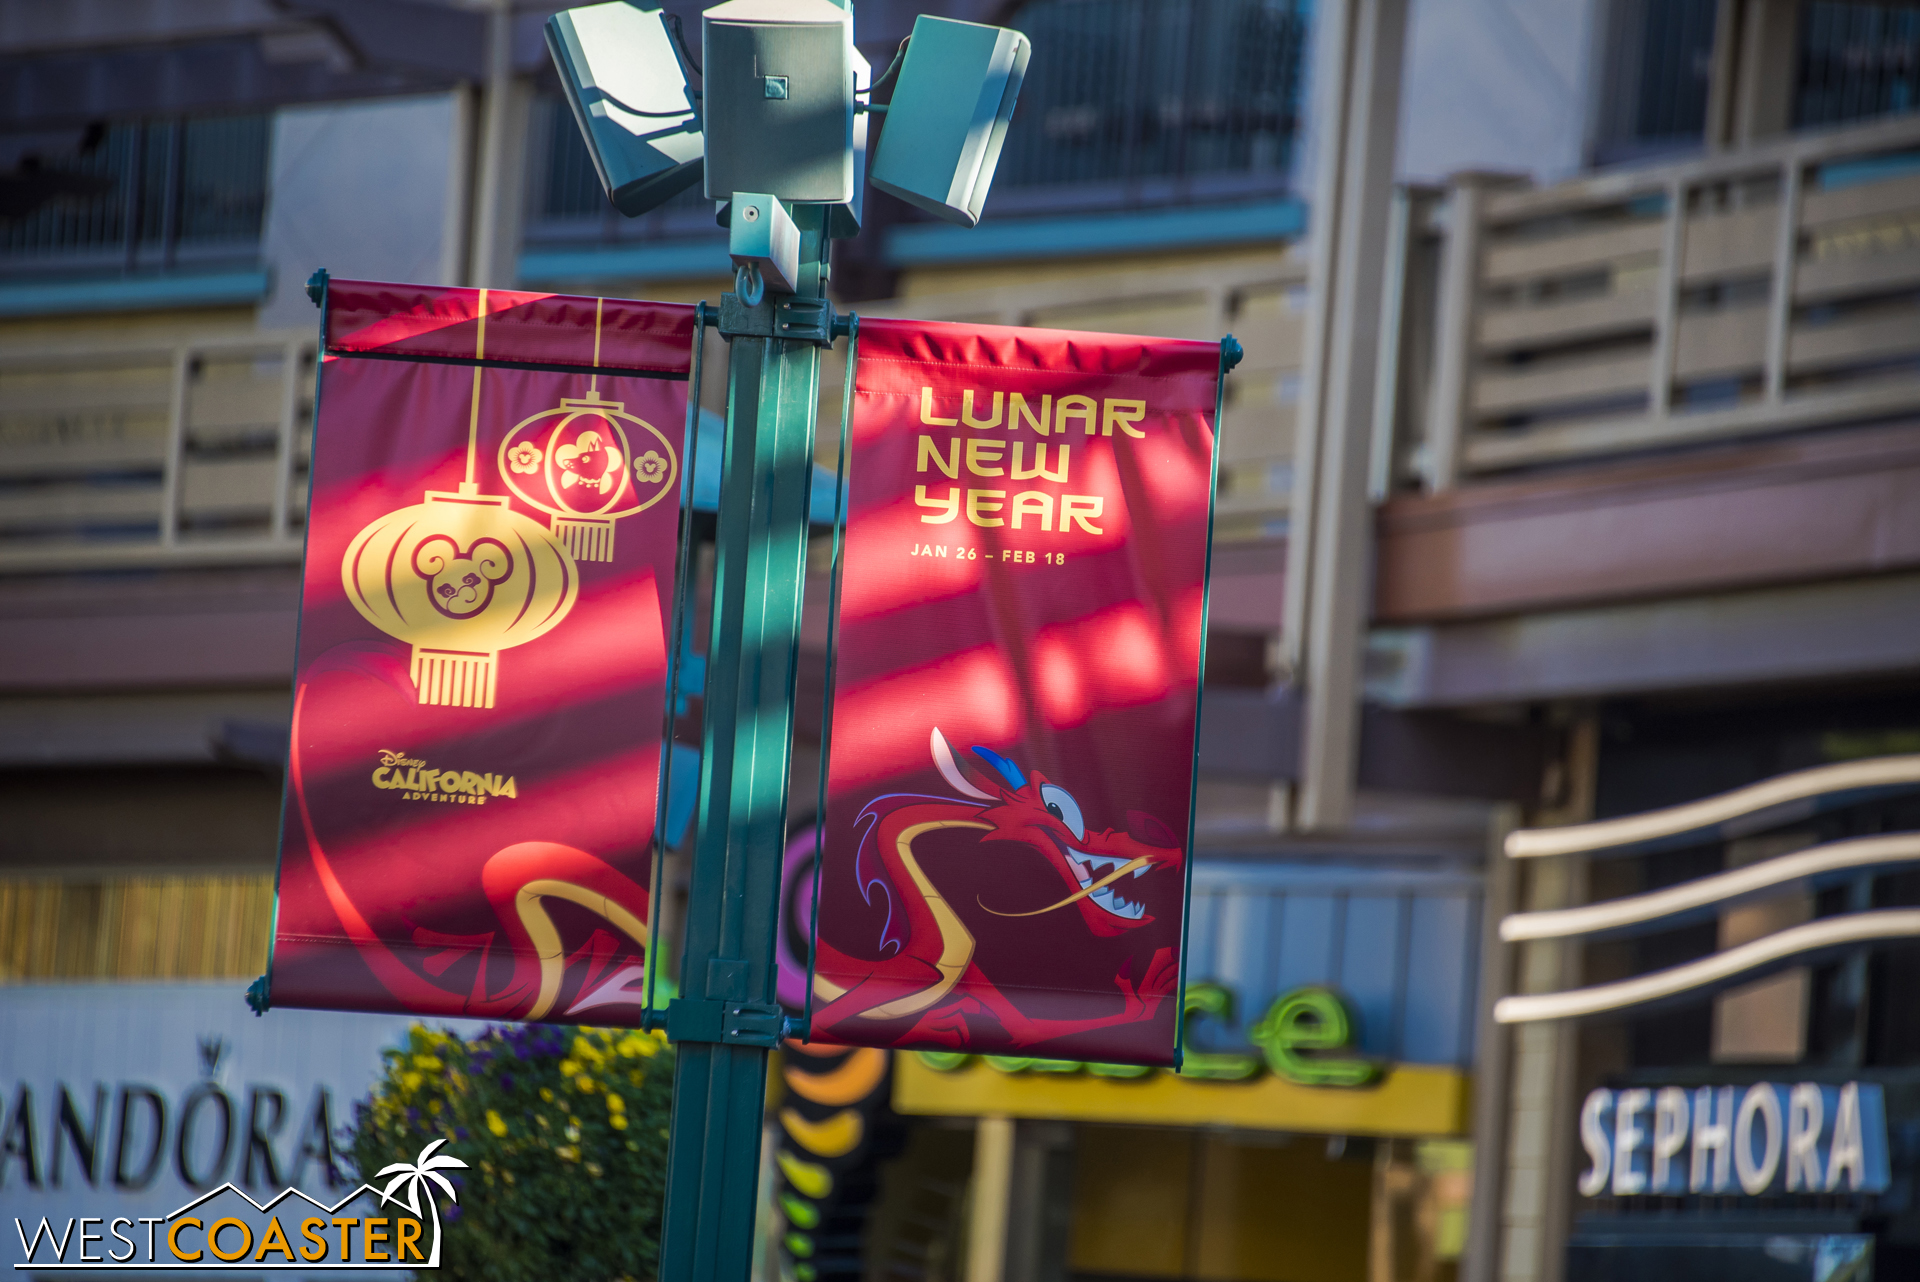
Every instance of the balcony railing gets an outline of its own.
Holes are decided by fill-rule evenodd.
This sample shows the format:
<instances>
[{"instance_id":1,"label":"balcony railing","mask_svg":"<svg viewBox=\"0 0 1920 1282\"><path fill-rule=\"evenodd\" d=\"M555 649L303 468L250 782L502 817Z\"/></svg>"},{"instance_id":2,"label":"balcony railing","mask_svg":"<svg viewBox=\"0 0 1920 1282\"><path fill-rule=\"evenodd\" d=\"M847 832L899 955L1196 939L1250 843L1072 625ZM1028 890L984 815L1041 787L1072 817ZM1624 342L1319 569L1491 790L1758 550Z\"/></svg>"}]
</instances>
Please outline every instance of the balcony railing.
<instances>
[{"instance_id":1,"label":"balcony railing","mask_svg":"<svg viewBox=\"0 0 1920 1282\"><path fill-rule=\"evenodd\" d=\"M0 572L87 568L297 561L302 544L312 409L314 338L301 331L153 343L0 351Z\"/></svg>"},{"instance_id":2,"label":"balcony railing","mask_svg":"<svg viewBox=\"0 0 1920 1282\"><path fill-rule=\"evenodd\" d=\"M1909 116L1683 163L1598 174L1544 189L1518 190L1481 179L1463 180L1451 192L1440 278L1432 392L1415 467L1433 489L1496 472L1745 436L1865 422L1920 413L1920 117Z\"/></svg>"}]
</instances>

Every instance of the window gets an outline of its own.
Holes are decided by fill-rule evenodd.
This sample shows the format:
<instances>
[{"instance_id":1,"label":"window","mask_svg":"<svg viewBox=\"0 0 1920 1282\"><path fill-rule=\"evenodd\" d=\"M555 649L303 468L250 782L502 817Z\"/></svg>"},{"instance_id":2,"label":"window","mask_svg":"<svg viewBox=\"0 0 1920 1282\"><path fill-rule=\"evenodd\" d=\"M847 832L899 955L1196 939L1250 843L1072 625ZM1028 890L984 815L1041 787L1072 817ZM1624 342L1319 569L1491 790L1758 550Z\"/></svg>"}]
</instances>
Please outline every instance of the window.
<instances>
[{"instance_id":1,"label":"window","mask_svg":"<svg viewBox=\"0 0 1920 1282\"><path fill-rule=\"evenodd\" d=\"M530 243L632 242L679 235L716 234L713 202L705 198L699 181L650 213L632 219L620 214L607 199L573 113L557 91L535 99L530 132L533 142L528 239Z\"/></svg>"},{"instance_id":2,"label":"window","mask_svg":"<svg viewBox=\"0 0 1920 1282\"><path fill-rule=\"evenodd\" d=\"M1310 27L1309 0L1036 0L1018 10L1008 23L1029 35L1034 51L995 181L993 207L1004 211L1026 206L1137 206L1286 192L1299 124L1303 56Z\"/></svg>"},{"instance_id":3,"label":"window","mask_svg":"<svg viewBox=\"0 0 1920 1282\"><path fill-rule=\"evenodd\" d=\"M132 271L254 259L266 201L270 116L258 114L119 122L93 126L77 142L39 153L31 140L8 140L18 160L13 183L31 205L0 225L0 273L11 275L57 270ZM46 175L44 187L35 184L35 175Z\"/></svg>"},{"instance_id":4,"label":"window","mask_svg":"<svg viewBox=\"0 0 1920 1282\"><path fill-rule=\"evenodd\" d=\"M1800 75L1795 104L1796 125L1804 127L1836 124L1920 108L1920 5L1815 2L1806 6L1802 31Z\"/></svg>"},{"instance_id":5,"label":"window","mask_svg":"<svg viewBox=\"0 0 1920 1282\"><path fill-rule=\"evenodd\" d=\"M1593 160L1600 165L1625 162L1663 153L1696 149L1704 143L1718 0L1619 0L1611 6Z\"/></svg>"}]
</instances>

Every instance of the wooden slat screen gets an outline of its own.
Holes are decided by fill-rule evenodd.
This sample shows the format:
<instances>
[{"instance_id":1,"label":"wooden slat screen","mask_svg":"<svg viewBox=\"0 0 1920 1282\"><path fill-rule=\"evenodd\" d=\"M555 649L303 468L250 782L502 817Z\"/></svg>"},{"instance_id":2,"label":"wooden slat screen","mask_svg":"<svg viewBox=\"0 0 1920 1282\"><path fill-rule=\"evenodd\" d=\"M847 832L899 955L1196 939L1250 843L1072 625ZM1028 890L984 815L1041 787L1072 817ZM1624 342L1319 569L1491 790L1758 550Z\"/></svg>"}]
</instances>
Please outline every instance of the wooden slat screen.
<instances>
[{"instance_id":1,"label":"wooden slat screen","mask_svg":"<svg viewBox=\"0 0 1920 1282\"><path fill-rule=\"evenodd\" d=\"M250 979L264 972L274 907L272 874L127 877L94 881L0 878L0 983L93 979L110 980L231 978Z\"/></svg>"}]
</instances>

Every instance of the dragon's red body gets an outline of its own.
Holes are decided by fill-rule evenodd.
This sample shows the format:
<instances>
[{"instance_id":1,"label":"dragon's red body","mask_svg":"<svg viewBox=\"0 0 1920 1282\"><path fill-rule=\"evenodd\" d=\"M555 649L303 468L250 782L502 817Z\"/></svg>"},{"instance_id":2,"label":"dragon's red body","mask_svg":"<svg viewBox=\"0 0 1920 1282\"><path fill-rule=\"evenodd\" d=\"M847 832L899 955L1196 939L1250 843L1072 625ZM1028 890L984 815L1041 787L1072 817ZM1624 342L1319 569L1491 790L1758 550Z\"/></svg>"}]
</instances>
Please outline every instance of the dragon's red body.
<instances>
[{"instance_id":1,"label":"dragon's red body","mask_svg":"<svg viewBox=\"0 0 1920 1282\"><path fill-rule=\"evenodd\" d=\"M875 799L859 814L856 874L864 900L885 910L877 956L861 957L822 939L816 965L814 1035L821 1040L869 1040L889 1023L894 1045L1027 1047L1152 1019L1177 986L1177 913L1183 889L1185 855L1166 825L1138 811L1127 812L1127 830L1089 830L1075 798L1058 785L981 747L973 752L996 772L972 778L962 772L937 728L932 735L933 757L947 783L968 799L897 795ZM1004 982L978 936L989 930L1004 942L1010 930L1043 939L1045 966L1061 977L1058 989L1023 978L1017 987ZM1074 994L1066 1009L1086 1009L1088 991L1109 984L1110 1010L1099 1015L1058 1017L1046 1013L1063 991ZM1037 886L1058 887L1037 904L1004 901Z\"/></svg>"}]
</instances>

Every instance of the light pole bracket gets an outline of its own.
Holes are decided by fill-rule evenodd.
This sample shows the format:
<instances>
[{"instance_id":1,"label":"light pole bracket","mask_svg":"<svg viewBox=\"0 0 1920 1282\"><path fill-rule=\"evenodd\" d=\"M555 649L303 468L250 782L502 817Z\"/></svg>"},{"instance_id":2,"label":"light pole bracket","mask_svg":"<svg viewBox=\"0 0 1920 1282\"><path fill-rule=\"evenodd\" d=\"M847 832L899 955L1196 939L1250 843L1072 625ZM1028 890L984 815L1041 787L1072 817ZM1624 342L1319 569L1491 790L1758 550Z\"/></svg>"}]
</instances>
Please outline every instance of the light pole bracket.
<instances>
[{"instance_id":1,"label":"light pole bracket","mask_svg":"<svg viewBox=\"0 0 1920 1282\"><path fill-rule=\"evenodd\" d=\"M777 1003L685 998L676 998L666 1008L666 1031L670 1042L705 1042L775 1048L789 1032L787 1015Z\"/></svg>"},{"instance_id":2,"label":"light pole bracket","mask_svg":"<svg viewBox=\"0 0 1920 1282\"><path fill-rule=\"evenodd\" d=\"M850 332L848 315L836 314L829 299L791 295L770 295L757 304L748 305L736 293L723 293L720 298L719 329L723 338L758 337L807 342L830 348L837 338Z\"/></svg>"}]
</instances>

